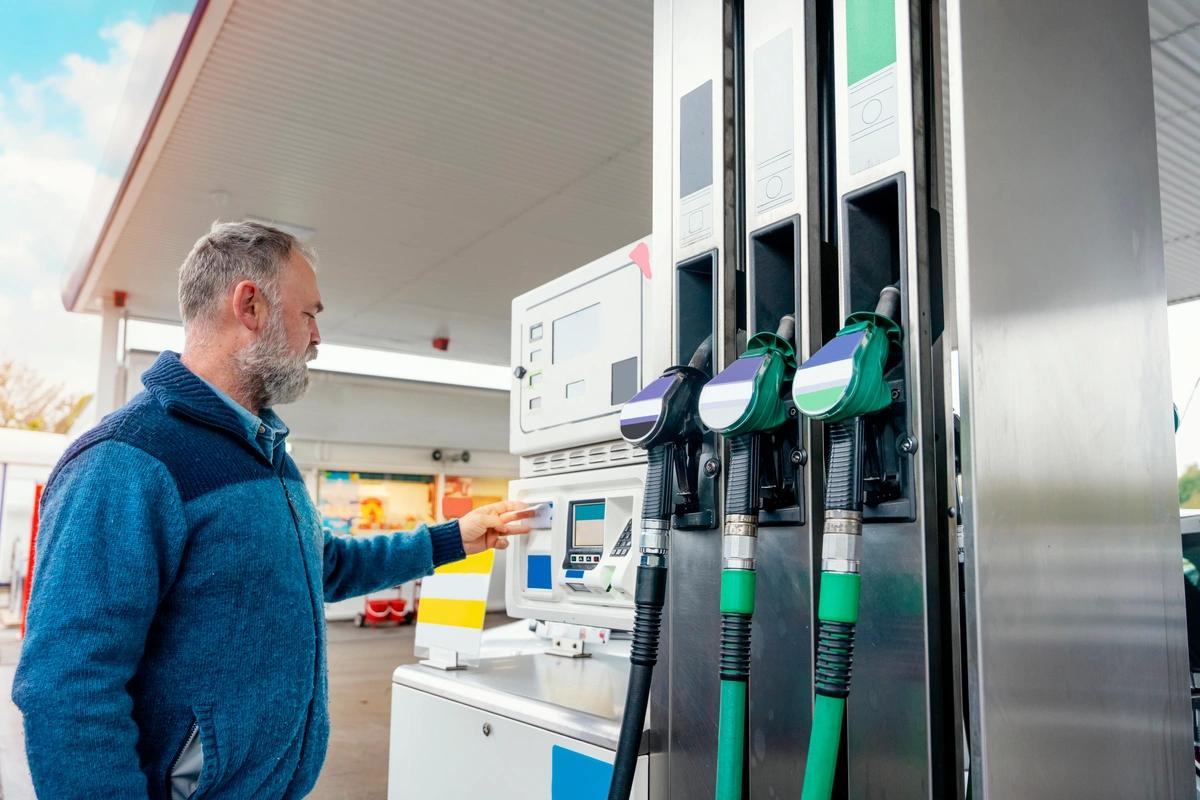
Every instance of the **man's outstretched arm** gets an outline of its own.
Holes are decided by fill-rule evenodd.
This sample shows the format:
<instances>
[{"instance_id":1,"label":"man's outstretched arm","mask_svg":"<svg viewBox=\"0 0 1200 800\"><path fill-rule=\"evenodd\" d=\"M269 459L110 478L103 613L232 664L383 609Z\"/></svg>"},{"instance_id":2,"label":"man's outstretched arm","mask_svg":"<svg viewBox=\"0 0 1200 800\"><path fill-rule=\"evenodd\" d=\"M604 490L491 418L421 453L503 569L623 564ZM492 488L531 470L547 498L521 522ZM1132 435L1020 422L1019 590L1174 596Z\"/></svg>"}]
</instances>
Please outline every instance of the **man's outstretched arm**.
<instances>
[{"instance_id":1,"label":"man's outstretched arm","mask_svg":"<svg viewBox=\"0 0 1200 800\"><path fill-rule=\"evenodd\" d=\"M458 521L430 527L422 526L415 531L363 538L335 537L326 532L324 542L324 600L331 602L376 591L431 574L435 567L458 560L469 554L493 547L500 549L507 547L506 536L527 533L530 529L518 521L532 514L523 502L507 501L483 506L470 512Z\"/></svg>"},{"instance_id":2,"label":"man's outstretched arm","mask_svg":"<svg viewBox=\"0 0 1200 800\"><path fill-rule=\"evenodd\" d=\"M25 638L12 696L23 713L28 762L39 797L147 797L148 786L137 752L138 730L132 716L133 702L126 688L142 656L147 633L161 597L174 579L186 538L184 514L175 484L162 464L144 452L121 442L106 441L85 449L57 472L44 494Z\"/></svg>"}]
</instances>

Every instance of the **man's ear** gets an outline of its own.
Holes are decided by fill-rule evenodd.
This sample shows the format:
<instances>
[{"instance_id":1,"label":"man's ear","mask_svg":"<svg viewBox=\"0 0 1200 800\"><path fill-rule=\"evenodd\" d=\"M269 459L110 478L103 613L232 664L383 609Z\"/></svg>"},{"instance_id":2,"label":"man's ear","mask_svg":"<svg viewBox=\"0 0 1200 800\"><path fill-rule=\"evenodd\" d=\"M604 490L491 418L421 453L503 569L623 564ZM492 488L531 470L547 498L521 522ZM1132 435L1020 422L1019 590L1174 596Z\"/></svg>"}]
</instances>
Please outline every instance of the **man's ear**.
<instances>
[{"instance_id":1,"label":"man's ear","mask_svg":"<svg viewBox=\"0 0 1200 800\"><path fill-rule=\"evenodd\" d=\"M267 310L265 300L260 289L253 281L245 280L238 283L233 290L232 297L233 313L238 322L248 330L255 331L259 330L265 322Z\"/></svg>"}]
</instances>

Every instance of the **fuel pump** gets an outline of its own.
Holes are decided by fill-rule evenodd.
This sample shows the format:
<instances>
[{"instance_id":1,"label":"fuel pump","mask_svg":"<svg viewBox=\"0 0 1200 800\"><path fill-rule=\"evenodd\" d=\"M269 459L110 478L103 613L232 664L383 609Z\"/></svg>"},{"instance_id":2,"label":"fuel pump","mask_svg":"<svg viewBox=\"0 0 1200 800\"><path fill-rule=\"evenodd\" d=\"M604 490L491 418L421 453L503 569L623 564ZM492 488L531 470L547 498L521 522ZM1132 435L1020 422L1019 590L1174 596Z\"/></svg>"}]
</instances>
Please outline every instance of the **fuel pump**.
<instances>
[{"instance_id":1,"label":"fuel pump","mask_svg":"<svg viewBox=\"0 0 1200 800\"><path fill-rule=\"evenodd\" d=\"M828 423L829 453L827 467L820 593L818 607L818 639L813 681L815 700L802 795L803 800L827 800L831 795L846 699L849 693L860 590L860 560L864 490L865 416L882 410L892 403L892 393L885 376L889 360L901 344L902 330L899 324L900 293L896 285L883 288L874 311L853 313L838 334L800 367L792 384L793 399L799 412L810 418Z\"/></svg>"},{"instance_id":2,"label":"fuel pump","mask_svg":"<svg viewBox=\"0 0 1200 800\"><path fill-rule=\"evenodd\" d=\"M755 601L755 562L761 493L760 469L764 456L778 456L777 449L769 446L769 435L789 419L788 384L795 372L794 317L784 315L776 333L762 332L751 338L743 355L706 385L700 394L699 413L705 425L728 439L730 451L725 498L720 607L722 615L717 777L715 795L720 800L742 797L747 690L750 667L750 633ZM782 481L774 480L774 489L780 488Z\"/></svg>"},{"instance_id":3,"label":"fuel pump","mask_svg":"<svg viewBox=\"0 0 1200 800\"><path fill-rule=\"evenodd\" d=\"M711 357L711 335L701 343L686 366L671 367L637 394L621 409L620 432L626 441L647 451L648 466L643 498L640 545L641 557L636 576L635 615L627 694L609 792L609 800L627 800L632 787L649 698L653 670L657 660L662 615L667 585L669 538L672 513L689 513L697 509L697 463L702 436L697 414L698 397L709 376L707 370ZM678 509L673 501L677 492L682 497Z\"/></svg>"}]
</instances>

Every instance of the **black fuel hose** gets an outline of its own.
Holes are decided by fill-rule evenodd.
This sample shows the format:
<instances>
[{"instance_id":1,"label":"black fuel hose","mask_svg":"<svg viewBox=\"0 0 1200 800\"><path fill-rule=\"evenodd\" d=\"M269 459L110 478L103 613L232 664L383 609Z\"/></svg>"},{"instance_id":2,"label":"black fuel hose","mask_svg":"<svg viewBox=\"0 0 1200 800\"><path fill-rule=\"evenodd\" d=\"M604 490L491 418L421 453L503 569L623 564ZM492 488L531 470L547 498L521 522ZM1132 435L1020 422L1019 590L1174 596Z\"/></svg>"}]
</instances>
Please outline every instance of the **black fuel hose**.
<instances>
[{"instance_id":1,"label":"black fuel hose","mask_svg":"<svg viewBox=\"0 0 1200 800\"><path fill-rule=\"evenodd\" d=\"M662 437L647 442L647 472L643 495L642 532L639 544L641 554L636 576L634 626L626 700L608 796L609 800L628 800L634 780L649 700L653 671L657 661L662 617L667 589L669 531L675 498L672 477L678 461L689 457L689 442L700 436L695 405L698 388L672 396L671 406L661 408ZM699 344L682 371L690 381L705 380L712 356L713 342L711 334ZM681 368L675 367L663 374L679 373ZM679 483L687 484L682 475ZM686 486L679 487L687 495Z\"/></svg>"},{"instance_id":2,"label":"black fuel hose","mask_svg":"<svg viewBox=\"0 0 1200 800\"><path fill-rule=\"evenodd\" d=\"M647 552L644 545L636 575L635 616L630 661L630 671L625 705L608 796L609 800L628 800L635 774L648 705L653 672L657 657L667 582L667 556L664 545L661 552ZM671 497L671 473L674 445L669 443L648 450L648 467L643 500L643 530L658 525L661 531L670 525Z\"/></svg>"}]
</instances>

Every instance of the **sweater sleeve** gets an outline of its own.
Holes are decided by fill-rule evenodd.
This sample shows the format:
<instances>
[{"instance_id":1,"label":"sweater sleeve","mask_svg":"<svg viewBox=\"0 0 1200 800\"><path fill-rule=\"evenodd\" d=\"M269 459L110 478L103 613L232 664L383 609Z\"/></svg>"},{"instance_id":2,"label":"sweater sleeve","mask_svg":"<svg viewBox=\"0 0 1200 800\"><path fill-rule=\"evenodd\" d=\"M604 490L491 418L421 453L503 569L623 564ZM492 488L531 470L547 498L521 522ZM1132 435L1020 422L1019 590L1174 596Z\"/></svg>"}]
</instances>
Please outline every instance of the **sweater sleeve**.
<instances>
[{"instance_id":1,"label":"sweater sleeve","mask_svg":"<svg viewBox=\"0 0 1200 800\"><path fill-rule=\"evenodd\" d=\"M431 574L436 567L465 557L458 521L445 524L419 527L413 532L402 532L365 538L336 537L327 531L324 536L324 593L326 602L332 602L377 591Z\"/></svg>"},{"instance_id":2,"label":"sweater sleeve","mask_svg":"<svg viewBox=\"0 0 1200 800\"><path fill-rule=\"evenodd\" d=\"M146 797L149 788L137 754L138 729L133 718L133 701L125 686L135 674L159 600L173 581L187 536L178 489L163 465L148 454L124 443L105 441L87 448L57 470L43 498L25 640L13 687L13 698L23 713L28 761L37 795L45 797Z\"/></svg>"}]
</instances>

